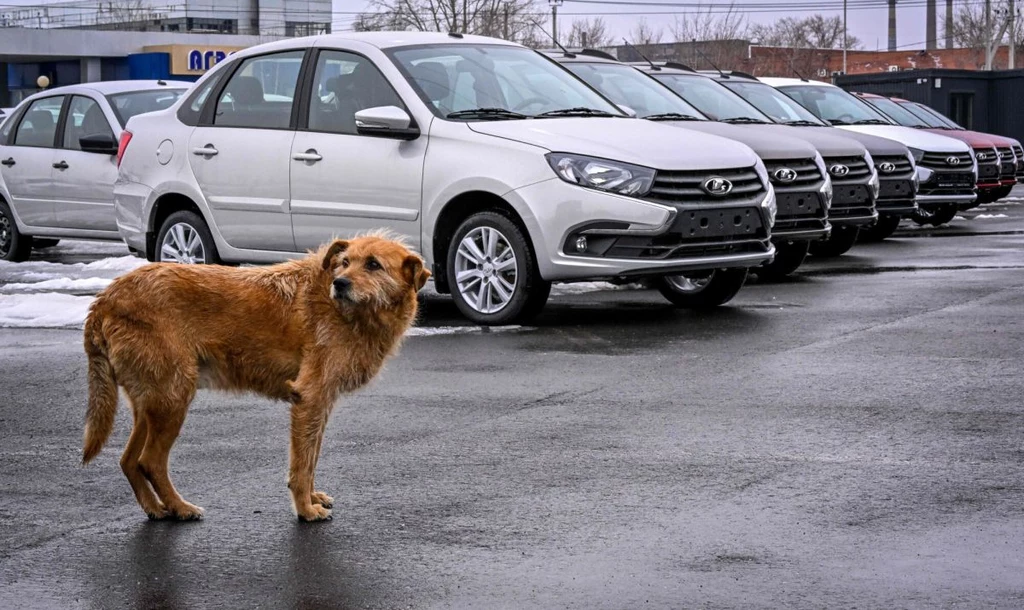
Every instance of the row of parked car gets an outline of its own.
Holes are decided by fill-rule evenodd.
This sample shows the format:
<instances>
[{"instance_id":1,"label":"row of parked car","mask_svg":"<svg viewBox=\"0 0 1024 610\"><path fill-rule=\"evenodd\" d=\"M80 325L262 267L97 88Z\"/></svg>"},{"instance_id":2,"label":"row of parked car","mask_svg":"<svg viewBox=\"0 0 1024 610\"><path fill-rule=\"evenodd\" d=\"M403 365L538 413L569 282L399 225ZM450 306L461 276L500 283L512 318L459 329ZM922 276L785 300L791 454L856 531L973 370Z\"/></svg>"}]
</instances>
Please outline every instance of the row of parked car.
<instances>
[{"instance_id":1,"label":"row of parked car","mask_svg":"<svg viewBox=\"0 0 1024 610\"><path fill-rule=\"evenodd\" d=\"M924 106L873 96L855 96L829 84L792 79L759 79L737 72L700 73L678 63L627 65L598 50L537 52L502 40L453 34L395 32L326 35L264 44L233 54L195 83L138 81L97 83L47 90L24 100L0 126L0 258L17 261L61 238L119 239L148 260L187 263L269 263L292 257L332 238L384 227L407 237L432 267L437 291L451 294L460 310L476 323L504 324L539 312L553 283L600 279L648 281L678 307L703 308L724 304L740 290L750 270L765 277L791 274L808 255L840 256L861 239L885 239L904 217L939 225L958 211L1004 194L1024 171L1024 152L1018 142L963 130Z\"/></svg>"}]
</instances>

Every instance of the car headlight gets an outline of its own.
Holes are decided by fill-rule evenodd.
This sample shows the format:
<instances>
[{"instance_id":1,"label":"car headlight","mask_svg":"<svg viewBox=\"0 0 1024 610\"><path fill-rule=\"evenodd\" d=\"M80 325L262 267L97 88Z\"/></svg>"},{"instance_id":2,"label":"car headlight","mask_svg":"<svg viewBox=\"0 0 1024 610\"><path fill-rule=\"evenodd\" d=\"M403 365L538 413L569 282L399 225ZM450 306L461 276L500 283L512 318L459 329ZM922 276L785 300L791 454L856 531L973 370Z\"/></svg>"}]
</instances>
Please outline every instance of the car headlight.
<instances>
[{"instance_id":1,"label":"car headlight","mask_svg":"<svg viewBox=\"0 0 1024 610\"><path fill-rule=\"evenodd\" d=\"M931 169L921 166L917 166L915 172L915 178L918 184L923 184L928 182L933 178L934 173Z\"/></svg>"},{"instance_id":2,"label":"car headlight","mask_svg":"<svg viewBox=\"0 0 1024 610\"><path fill-rule=\"evenodd\" d=\"M833 196L833 186L830 178L826 173L825 179L820 189L820 191L823 197L826 211L828 211L831 207Z\"/></svg>"},{"instance_id":3,"label":"car headlight","mask_svg":"<svg viewBox=\"0 0 1024 610\"><path fill-rule=\"evenodd\" d=\"M909 150L915 163L920 163L923 158L925 151L911 147L908 147Z\"/></svg>"},{"instance_id":4,"label":"car headlight","mask_svg":"<svg viewBox=\"0 0 1024 610\"><path fill-rule=\"evenodd\" d=\"M769 228L774 227L777 210L777 205L774 187L769 184L767 193L761 204L765 211Z\"/></svg>"},{"instance_id":5,"label":"car headlight","mask_svg":"<svg viewBox=\"0 0 1024 610\"><path fill-rule=\"evenodd\" d=\"M653 169L626 163L579 155L563 153L548 153L546 157L550 165L557 175L567 182L590 188L636 197L646 194L651 188L655 174Z\"/></svg>"}]
</instances>

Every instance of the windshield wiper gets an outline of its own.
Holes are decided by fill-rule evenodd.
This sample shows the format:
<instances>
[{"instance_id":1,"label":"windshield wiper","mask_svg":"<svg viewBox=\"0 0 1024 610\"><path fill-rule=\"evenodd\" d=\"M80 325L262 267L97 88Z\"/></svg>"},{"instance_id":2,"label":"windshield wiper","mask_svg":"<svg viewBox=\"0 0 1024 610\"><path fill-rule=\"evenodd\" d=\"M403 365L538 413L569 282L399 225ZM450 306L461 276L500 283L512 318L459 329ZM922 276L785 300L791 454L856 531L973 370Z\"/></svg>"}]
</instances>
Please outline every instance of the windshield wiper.
<instances>
[{"instance_id":1,"label":"windshield wiper","mask_svg":"<svg viewBox=\"0 0 1024 610\"><path fill-rule=\"evenodd\" d=\"M589 116L612 117L619 116L606 111L585 107L574 107L549 111L534 115L534 118L572 116Z\"/></svg>"},{"instance_id":2,"label":"windshield wiper","mask_svg":"<svg viewBox=\"0 0 1024 610\"><path fill-rule=\"evenodd\" d=\"M727 123L740 124L767 124L767 122L762 120L750 117L731 117L733 118L721 119L721 122Z\"/></svg>"},{"instance_id":3,"label":"windshield wiper","mask_svg":"<svg viewBox=\"0 0 1024 610\"><path fill-rule=\"evenodd\" d=\"M854 124L847 121L839 119L835 119L831 118L826 120L832 125L849 125Z\"/></svg>"},{"instance_id":4,"label":"windshield wiper","mask_svg":"<svg viewBox=\"0 0 1024 610\"><path fill-rule=\"evenodd\" d=\"M821 124L813 121L807 120L791 120L783 122L785 125L794 126L821 126Z\"/></svg>"},{"instance_id":5,"label":"windshield wiper","mask_svg":"<svg viewBox=\"0 0 1024 610\"><path fill-rule=\"evenodd\" d=\"M457 119L461 118L468 119L476 119L505 120L524 119L528 118L527 115L501 108L493 107L483 107L450 112L445 117L449 119Z\"/></svg>"},{"instance_id":6,"label":"windshield wiper","mask_svg":"<svg viewBox=\"0 0 1024 610\"><path fill-rule=\"evenodd\" d=\"M672 112L667 113L661 113L649 115L642 117L647 120L662 121L678 120L683 121L699 121L704 119L691 115Z\"/></svg>"},{"instance_id":7,"label":"windshield wiper","mask_svg":"<svg viewBox=\"0 0 1024 610\"><path fill-rule=\"evenodd\" d=\"M878 119L865 119L863 120L858 120L851 123L854 125L891 125L886 121Z\"/></svg>"}]
</instances>

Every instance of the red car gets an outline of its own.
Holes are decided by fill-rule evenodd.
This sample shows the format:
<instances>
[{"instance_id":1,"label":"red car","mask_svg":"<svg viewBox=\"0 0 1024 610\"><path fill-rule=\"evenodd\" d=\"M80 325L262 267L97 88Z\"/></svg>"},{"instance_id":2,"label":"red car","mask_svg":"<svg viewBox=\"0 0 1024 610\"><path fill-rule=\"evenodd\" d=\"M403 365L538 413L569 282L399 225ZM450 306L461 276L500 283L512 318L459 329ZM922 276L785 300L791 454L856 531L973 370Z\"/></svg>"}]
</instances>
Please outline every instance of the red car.
<instances>
[{"instance_id":1,"label":"red car","mask_svg":"<svg viewBox=\"0 0 1024 610\"><path fill-rule=\"evenodd\" d=\"M971 146L974 151L978 167L978 199L971 207L984 203L990 203L1004 196L1016 182L1016 158L1014 154L1012 141L995 135L965 130L952 129L933 118L926 120L906 106L909 101L898 98L890 98L875 94L865 93L853 93L858 97L900 125L924 130L961 140Z\"/></svg>"}]
</instances>

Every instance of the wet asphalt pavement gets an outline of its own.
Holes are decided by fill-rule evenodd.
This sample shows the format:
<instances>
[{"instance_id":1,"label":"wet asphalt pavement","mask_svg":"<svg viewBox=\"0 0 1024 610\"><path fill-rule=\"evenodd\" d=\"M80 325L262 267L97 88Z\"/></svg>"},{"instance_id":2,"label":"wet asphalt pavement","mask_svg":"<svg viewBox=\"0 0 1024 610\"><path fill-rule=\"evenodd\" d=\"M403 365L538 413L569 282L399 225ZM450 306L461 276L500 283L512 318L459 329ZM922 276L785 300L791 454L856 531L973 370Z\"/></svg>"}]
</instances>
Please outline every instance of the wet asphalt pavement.
<instances>
[{"instance_id":1,"label":"wet asphalt pavement","mask_svg":"<svg viewBox=\"0 0 1024 610\"><path fill-rule=\"evenodd\" d=\"M411 337L374 385L339 402L328 429L316 482L336 499L333 522L300 525L292 516L286 484L287 406L246 396L200 393L173 453L172 474L183 496L206 509L206 520L194 523L148 522L116 463L131 421L122 404L114 434L100 458L84 469L78 465L86 389L80 330L0 330L0 608L760 608L1024 607L1024 202L970 211L951 227L928 232L907 228L887 243L859 246L840 260L811 262L791 282L748 285L729 307L703 314L673 311L654 292L634 290L560 294L530 328ZM421 326L462 325L449 301L428 297ZM1007 218L973 219L979 212Z\"/></svg>"}]
</instances>

